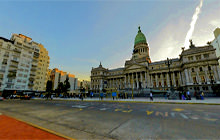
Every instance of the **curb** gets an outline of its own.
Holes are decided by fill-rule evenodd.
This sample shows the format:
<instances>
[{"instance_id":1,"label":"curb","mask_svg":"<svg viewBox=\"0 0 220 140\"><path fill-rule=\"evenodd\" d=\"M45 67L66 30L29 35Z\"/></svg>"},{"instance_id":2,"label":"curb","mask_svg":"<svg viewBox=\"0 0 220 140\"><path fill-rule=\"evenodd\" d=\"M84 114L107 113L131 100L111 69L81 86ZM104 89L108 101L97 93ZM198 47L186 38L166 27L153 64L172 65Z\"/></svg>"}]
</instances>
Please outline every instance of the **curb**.
<instances>
[{"instance_id":1,"label":"curb","mask_svg":"<svg viewBox=\"0 0 220 140\"><path fill-rule=\"evenodd\" d=\"M55 135L69 140L77 140L75 139L74 139L59 133L48 129L42 127L32 123L24 121L20 119L9 116L12 118L19 121L27 124L38 129L42 130Z\"/></svg>"},{"instance_id":2,"label":"curb","mask_svg":"<svg viewBox=\"0 0 220 140\"><path fill-rule=\"evenodd\" d=\"M145 103L152 104L150 103L161 104L194 104L209 105L220 105L220 103L199 103L183 102L161 102L155 101L157 102L151 101L121 101L113 100L115 101L101 100L83 100L83 102L113 102L126 103ZM75 101L82 102L81 100L72 100L58 99L54 99L52 100L61 101ZM43 99L31 99L34 100L45 100Z\"/></svg>"}]
</instances>

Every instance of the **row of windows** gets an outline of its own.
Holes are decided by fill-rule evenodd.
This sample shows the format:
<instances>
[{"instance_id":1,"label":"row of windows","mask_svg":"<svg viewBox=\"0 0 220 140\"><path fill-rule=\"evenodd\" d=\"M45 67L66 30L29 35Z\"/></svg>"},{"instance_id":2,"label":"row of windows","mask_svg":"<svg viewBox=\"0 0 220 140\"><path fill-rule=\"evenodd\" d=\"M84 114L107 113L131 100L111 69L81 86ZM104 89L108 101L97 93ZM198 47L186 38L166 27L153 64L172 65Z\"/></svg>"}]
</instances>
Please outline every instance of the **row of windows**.
<instances>
[{"instance_id":1,"label":"row of windows","mask_svg":"<svg viewBox=\"0 0 220 140\"><path fill-rule=\"evenodd\" d=\"M189 61L193 61L194 60L194 56L189 56L188 59ZM197 60L201 60L201 55L196 55L195 58ZM205 58L209 58L209 54L207 53L208 54L203 54L204 59Z\"/></svg>"},{"instance_id":2,"label":"row of windows","mask_svg":"<svg viewBox=\"0 0 220 140\"><path fill-rule=\"evenodd\" d=\"M199 67L199 71L202 72L203 71L203 67ZM193 72L195 72L195 69L193 68L190 70ZM211 69L211 67L209 65L208 68L209 72Z\"/></svg>"}]
</instances>

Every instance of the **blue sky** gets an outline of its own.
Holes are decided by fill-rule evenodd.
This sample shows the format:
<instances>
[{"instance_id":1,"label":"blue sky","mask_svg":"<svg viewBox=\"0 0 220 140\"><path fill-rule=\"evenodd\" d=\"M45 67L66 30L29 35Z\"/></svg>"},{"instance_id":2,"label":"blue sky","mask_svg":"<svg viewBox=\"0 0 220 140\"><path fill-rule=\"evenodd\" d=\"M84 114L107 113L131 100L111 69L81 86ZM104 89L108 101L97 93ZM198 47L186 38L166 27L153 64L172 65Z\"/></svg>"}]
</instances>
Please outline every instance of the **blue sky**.
<instances>
[{"instance_id":1,"label":"blue sky","mask_svg":"<svg viewBox=\"0 0 220 140\"><path fill-rule=\"evenodd\" d=\"M0 2L0 36L7 38L11 37L12 33L23 34L30 37L35 41L43 44L45 48L49 51L50 61L50 68L57 68L74 74L81 79L89 80L90 73L92 67L97 67L101 61L103 66L107 68L112 68L123 67L126 60L131 58L134 40L138 30L140 24L142 31L145 35L149 45L151 61L165 60L168 57L177 58L181 52L181 48L184 44L186 34L190 27L190 22L196 7L199 5L200 0L141 0L143 1L131 0L127 1L123 0L116 1L69 1L50 0L44 1L18 1L20 0L8 1L4 0ZM214 40L213 32L216 27L220 27L220 0L204 0L203 6L195 27L192 38L196 45L204 45L208 41Z\"/></svg>"}]
</instances>

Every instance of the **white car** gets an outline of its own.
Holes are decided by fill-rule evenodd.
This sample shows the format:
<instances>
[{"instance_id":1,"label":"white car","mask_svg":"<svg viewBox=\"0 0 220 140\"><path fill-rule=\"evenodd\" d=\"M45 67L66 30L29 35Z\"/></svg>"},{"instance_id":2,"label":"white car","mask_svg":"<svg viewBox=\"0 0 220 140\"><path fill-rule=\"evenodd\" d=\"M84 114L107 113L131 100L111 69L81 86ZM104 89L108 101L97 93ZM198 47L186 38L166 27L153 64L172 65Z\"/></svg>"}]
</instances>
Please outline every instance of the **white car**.
<instances>
[{"instance_id":1,"label":"white car","mask_svg":"<svg viewBox=\"0 0 220 140\"><path fill-rule=\"evenodd\" d=\"M0 101L3 101L4 98L2 97L0 97Z\"/></svg>"}]
</instances>

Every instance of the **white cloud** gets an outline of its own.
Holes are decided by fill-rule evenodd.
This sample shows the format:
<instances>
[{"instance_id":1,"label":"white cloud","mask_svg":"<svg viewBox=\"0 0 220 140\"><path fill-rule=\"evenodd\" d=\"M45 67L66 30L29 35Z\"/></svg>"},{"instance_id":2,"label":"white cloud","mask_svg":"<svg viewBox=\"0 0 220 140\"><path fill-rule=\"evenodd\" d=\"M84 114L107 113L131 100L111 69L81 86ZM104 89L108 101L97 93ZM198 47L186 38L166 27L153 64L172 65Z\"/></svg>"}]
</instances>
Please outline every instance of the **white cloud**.
<instances>
[{"instance_id":1,"label":"white cloud","mask_svg":"<svg viewBox=\"0 0 220 140\"><path fill-rule=\"evenodd\" d=\"M184 20L183 18L181 18L174 20L177 22L170 22L163 28L158 33L158 35L153 38L153 40L148 41L151 42L150 45L150 54L152 62L156 61L165 60L167 57L172 58L177 58L181 52L181 47L185 46L184 45L184 41L185 35L187 31L187 24Z\"/></svg>"},{"instance_id":2,"label":"white cloud","mask_svg":"<svg viewBox=\"0 0 220 140\"><path fill-rule=\"evenodd\" d=\"M212 20L208 23L211 25L215 27L220 27L220 19L214 19L216 20Z\"/></svg>"}]
</instances>

